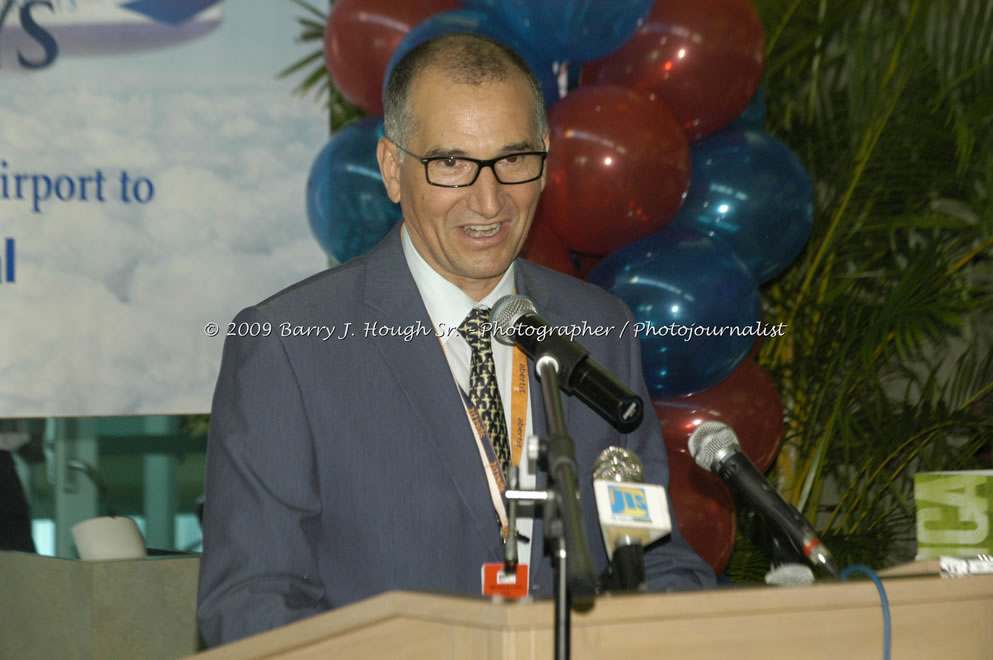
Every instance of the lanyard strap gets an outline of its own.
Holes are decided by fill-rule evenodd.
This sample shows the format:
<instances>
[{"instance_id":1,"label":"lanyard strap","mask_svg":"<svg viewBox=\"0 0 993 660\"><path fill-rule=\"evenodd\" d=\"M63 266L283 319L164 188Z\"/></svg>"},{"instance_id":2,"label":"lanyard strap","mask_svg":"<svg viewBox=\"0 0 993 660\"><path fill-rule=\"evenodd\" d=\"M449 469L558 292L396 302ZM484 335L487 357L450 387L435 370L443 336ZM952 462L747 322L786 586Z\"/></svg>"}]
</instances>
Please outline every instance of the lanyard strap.
<instances>
[{"instance_id":1,"label":"lanyard strap","mask_svg":"<svg viewBox=\"0 0 993 660\"><path fill-rule=\"evenodd\" d=\"M462 388L458 387L459 392L476 441L477 447L487 480L492 502L501 526L501 534L505 541L510 530L503 493L507 486L506 479L495 453L492 442L480 418L479 414ZM514 465L519 464L523 448L526 423L528 392L528 377L526 357L519 348L514 346L511 397L511 426L510 430L511 448L511 459Z\"/></svg>"}]
</instances>

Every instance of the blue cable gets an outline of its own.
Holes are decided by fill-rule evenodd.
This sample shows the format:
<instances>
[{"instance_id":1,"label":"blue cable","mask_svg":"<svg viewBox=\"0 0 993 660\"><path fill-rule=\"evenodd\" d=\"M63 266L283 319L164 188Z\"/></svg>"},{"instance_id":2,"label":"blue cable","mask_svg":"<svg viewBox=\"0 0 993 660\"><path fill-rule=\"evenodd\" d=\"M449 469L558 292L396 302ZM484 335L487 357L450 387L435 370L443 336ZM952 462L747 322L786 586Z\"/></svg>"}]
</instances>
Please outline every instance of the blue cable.
<instances>
[{"instance_id":1,"label":"blue cable","mask_svg":"<svg viewBox=\"0 0 993 660\"><path fill-rule=\"evenodd\" d=\"M883 660L890 660L891 632L891 627L890 612L888 600L884 587L880 579L871 569L864 565L856 564L847 567L841 571L840 576L842 580L847 581L849 576L855 573L862 573L868 576L875 584L880 595L883 618Z\"/></svg>"}]
</instances>

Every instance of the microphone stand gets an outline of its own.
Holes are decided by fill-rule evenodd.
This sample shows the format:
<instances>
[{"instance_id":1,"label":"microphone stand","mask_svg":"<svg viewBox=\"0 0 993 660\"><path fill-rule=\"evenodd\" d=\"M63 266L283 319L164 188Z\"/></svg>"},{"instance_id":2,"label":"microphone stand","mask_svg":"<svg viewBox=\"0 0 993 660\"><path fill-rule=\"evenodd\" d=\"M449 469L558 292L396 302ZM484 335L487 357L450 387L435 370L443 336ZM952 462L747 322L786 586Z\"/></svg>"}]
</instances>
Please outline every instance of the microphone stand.
<instances>
[{"instance_id":1,"label":"microphone stand","mask_svg":"<svg viewBox=\"0 0 993 660\"><path fill-rule=\"evenodd\" d=\"M596 581L581 511L574 443L567 431L558 377L560 368L558 361L550 354L537 355L536 370L541 384L549 434L538 438L537 447L528 447L530 458L538 458L547 466L549 489L544 491L505 490L505 497L510 501L542 502L546 545L552 549L555 580L555 659L566 660L570 657L571 610L586 611L594 606ZM505 548L505 564L512 559Z\"/></svg>"},{"instance_id":2,"label":"microphone stand","mask_svg":"<svg viewBox=\"0 0 993 660\"><path fill-rule=\"evenodd\" d=\"M595 594L595 578L581 513L574 443L567 431L558 380L559 364L552 356L543 355L536 361L536 368L541 384L549 430L543 446L550 484L556 496L545 508L545 520L546 538L553 542L555 578L555 655L557 659L570 658L571 608L584 612L593 606Z\"/></svg>"}]
</instances>

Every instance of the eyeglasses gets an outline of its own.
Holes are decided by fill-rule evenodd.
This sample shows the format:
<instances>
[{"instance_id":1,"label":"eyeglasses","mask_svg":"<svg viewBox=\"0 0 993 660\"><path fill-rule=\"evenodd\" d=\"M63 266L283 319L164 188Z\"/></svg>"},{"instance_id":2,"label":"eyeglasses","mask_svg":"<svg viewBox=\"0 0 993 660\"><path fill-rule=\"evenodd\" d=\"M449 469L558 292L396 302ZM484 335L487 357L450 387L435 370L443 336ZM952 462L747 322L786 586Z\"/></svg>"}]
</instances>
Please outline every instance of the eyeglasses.
<instances>
[{"instance_id":1,"label":"eyeglasses","mask_svg":"<svg viewBox=\"0 0 993 660\"><path fill-rule=\"evenodd\" d=\"M447 156L423 157L411 152L398 144L398 148L405 153L416 158L424 165L426 179L429 184L442 187L456 188L473 185L483 167L490 167L497 181L502 184L521 184L540 179L548 151L535 151L511 153L493 159L483 160L465 157Z\"/></svg>"}]
</instances>

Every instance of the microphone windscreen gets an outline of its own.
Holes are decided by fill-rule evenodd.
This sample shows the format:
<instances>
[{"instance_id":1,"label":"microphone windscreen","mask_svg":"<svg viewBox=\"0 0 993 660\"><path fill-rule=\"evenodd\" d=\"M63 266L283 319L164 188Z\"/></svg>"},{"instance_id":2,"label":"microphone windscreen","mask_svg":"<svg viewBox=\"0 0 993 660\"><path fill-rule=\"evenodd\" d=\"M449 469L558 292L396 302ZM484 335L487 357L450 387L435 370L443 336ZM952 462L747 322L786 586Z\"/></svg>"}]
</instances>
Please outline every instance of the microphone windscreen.
<instances>
[{"instance_id":1,"label":"microphone windscreen","mask_svg":"<svg viewBox=\"0 0 993 660\"><path fill-rule=\"evenodd\" d=\"M740 451L740 446L734 431L727 425L721 422L713 421L708 421L699 425L693 432L688 441L688 449L695 462L705 470L712 471L719 457L729 450Z\"/></svg>"},{"instance_id":2,"label":"microphone windscreen","mask_svg":"<svg viewBox=\"0 0 993 660\"><path fill-rule=\"evenodd\" d=\"M492 334L495 339L505 345L514 346L513 336L517 323L521 316L528 314L538 314L534 302L528 297L521 295L508 295L499 299L493 307L491 313L491 320L493 324Z\"/></svg>"},{"instance_id":3,"label":"microphone windscreen","mask_svg":"<svg viewBox=\"0 0 993 660\"><path fill-rule=\"evenodd\" d=\"M639 483L643 482L643 467L641 461L635 453L618 446L611 446L602 451L594 463L593 479L620 482L632 482Z\"/></svg>"},{"instance_id":4,"label":"microphone windscreen","mask_svg":"<svg viewBox=\"0 0 993 660\"><path fill-rule=\"evenodd\" d=\"M765 576L765 583L771 585L806 585L813 584L815 580L813 572L808 566L797 563L787 563L772 568Z\"/></svg>"}]
</instances>

